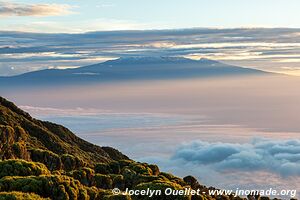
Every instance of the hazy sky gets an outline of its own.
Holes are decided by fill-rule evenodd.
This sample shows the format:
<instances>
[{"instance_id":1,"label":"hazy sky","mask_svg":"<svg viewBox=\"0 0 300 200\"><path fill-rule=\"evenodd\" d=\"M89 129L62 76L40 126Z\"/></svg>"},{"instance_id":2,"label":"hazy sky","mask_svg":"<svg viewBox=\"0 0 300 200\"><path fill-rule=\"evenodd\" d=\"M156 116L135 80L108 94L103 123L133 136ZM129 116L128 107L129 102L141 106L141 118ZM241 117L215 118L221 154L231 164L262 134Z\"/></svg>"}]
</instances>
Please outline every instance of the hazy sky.
<instances>
[{"instance_id":1,"label":"hazy sky","mask_svg":"<svg viewBox=\"0 0 300 200\"><path fill-rule=\"evenodd\" d=\"M154 0L150 1L132 0L95 0L75 1L67 0L63 1L53 0L9 0L5 1L0 1L0 30L12 30L42 32L79 32L108 30L147 29L181 28L202 27L289 27L300 27L300 19L299 10L300 2L297 0L250 0L187 0L183 1L175 0Z\"/></svg>"}]
</instances>

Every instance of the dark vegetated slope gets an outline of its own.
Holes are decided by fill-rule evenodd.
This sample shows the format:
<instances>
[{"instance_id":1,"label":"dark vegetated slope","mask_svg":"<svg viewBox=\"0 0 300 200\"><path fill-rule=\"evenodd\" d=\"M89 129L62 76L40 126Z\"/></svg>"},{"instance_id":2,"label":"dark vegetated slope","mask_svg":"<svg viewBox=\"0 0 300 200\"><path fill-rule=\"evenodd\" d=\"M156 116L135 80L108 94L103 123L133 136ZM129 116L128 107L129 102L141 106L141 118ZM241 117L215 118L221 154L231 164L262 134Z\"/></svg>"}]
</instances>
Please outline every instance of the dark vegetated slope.
<instances>
[{"instance_id":1,"label":"dark vegetated slope","mask_svg":"<svg viewBox=\"0 0 300 200\"><path fill-rule=\"evenodd\" d=\"M0 159L21 158L26 160L43 161L44 158L49 168L55 168L59 169L64 167L71 168L81 166L90 166L98 162L109 162L113 160L127 159L127 157L115 149L109 147L103 148L92 144L83 140L78 137L65 127L49 122L41 121L33 118L27 113L21 110L12 103L0 97L0 138L1 142L0 147Z\"/></svg>"}]
</instances>

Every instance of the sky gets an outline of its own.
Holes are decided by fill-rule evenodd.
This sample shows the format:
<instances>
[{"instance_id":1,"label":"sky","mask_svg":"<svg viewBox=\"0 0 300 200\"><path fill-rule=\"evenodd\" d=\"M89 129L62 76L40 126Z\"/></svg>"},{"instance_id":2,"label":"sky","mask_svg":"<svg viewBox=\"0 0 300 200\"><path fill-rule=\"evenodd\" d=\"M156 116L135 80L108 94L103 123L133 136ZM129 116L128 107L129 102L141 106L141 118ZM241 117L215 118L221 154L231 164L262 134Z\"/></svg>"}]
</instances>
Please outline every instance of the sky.
<instances>
[{"instance_id":1,"label":"sky","mask_svg":"<svg viewBox=\"0 0 300 200\"><path fill-rule=\"evenodd\" d=\"M102 62L120 57L137 56L161 56L184 57L195 59L205 58L215 60L234 65L254 68L266 71L296 75L300 75L300 29L290 29L286 28L278 29L272 29L241 28L231 29L196 28L192 29L160 30L120 31L103 31L75 34L45 34L17 32L0 32L0 76L9 76L37 70L54 68L61 69L79 67Z\"/></svg>"},{"instance_id":2,"label":"sky","mask_svg":"<svg viewBox=\"0 0 300 200\"><path fill-rule=\"evenodd\" d=\"M5 1L0 1L0 30L11 30L41 32L67 32L67 33L110 30L147 29L185 28L200 27L226 28L247 27L300 27L300 16L298 10L300 2L296 0L214 0L207 1L205 0L187 0L183 1L175 0L154 0L150 1L132 0L97 0L75 1L67 0L63 1L53 0L26 0L18 1L9 0Z\"/></svg>"},{"instance_id":3,"label":"sky","mask_svg":"<svg viewBox=\"0 0 300 200\"><path fill-rule=\"evenodd\" d=\"M194 59L207 58L221 61L229 64L294 75L300 75L300 48L300 29L300 16L298 10L300 4L299 0L223 0L187 0L183 1L159 0L146 1L136 0L95 0L75 1L67 0L63 1L53 0L10 0L0 1L0 76L9 76L42 69L55 68L61 69L78 67L101 62L123 56L181 56Z\"/></svg>"}]
</instances>

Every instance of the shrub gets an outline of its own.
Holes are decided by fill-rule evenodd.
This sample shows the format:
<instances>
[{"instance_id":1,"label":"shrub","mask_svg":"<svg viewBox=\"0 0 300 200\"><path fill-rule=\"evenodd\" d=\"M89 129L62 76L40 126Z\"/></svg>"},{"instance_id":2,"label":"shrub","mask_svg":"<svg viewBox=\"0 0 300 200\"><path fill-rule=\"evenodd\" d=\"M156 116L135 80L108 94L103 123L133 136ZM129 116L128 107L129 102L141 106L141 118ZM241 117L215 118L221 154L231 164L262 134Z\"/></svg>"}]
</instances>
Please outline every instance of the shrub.
<instances>
[{"instance_id":1,"label":"shrub","mask_svg":"<svg viewBox=\"0 0 300 200\"><path fill-rule=\"evenodd\" d=\"M43 198L38 195L31 193L14 192L0 192L0 200L20 200L18 199L26 200L51 200L48 198Z\"/></svg>"},{"instance_id":2,"label":"shrub","mask_svg":"<svg viewBox=\"0 0 300 200\"><path fill-rule=\"evenodd\" d=\"M5 159L10 159L19 158L29 160L29 155L26 148L24 141L27 136L25 132L21 127L17 126L12 127L7 125L0 125L0 158Z\"/></svg>"},{"instance_id":3,"label":"shrub","mask_svg":"<svg viewBox=\"0 0 300 200\"><path fill-rule=\"evenodd\" d=\"M180 178L177 177L171 174L162 172L161 171L160 176L162 176L166 178L170 181L178 184L182 186L186 186L187 184L185 181Z\"/></svg>"},{"instance_id":4,"label":"shrub","mask_svg":"<svg viewBox=\"0 0 300 200\"><path fill-rule=\"evenodd\" d=\"M111 190L98 189L97 197L96 200L102 200L106 197L104 196L108 196L112 195L112 194Z\"/></svg>"},{"instance_id":5,"label":"shrub","mask_svg":"<svg viewBox=\"0 0 300 200\"><path fill-rule=\"evenodd\" d=\"M202 188L201 187L201 186L195 177L191 176L187 176L183 178L184 182L191 186L191 188L196 189Z\"/></svg>"},{"instance_id":6,"label":"shrub","mask_svg":"<svg viewBox=\"0 0 300 200\"><path fill-rule=\"evenodd\" d=\"M11 149L12 151L11 153L17 158L23 159L26 160L30 160L30 156L28 152L26 147L26 143L23 141L18 141L20 142L16 142L13 144Z\"/></svg>"},{"instance_id":7,"label":"shrub","mask_svg":"<svg viewBox=\"0 0 300 200\"><path fill-rule=\"evenodd\" d=\"M156 176L160 174L160 171L158 166L153 164L151 164L147 166L149 166L149 167L152 171L152 175L155 175Z\"/></svg>"},{"instance_id":8,"label":"shrub","mask_svg":"<svg viewBox=\"0 0 300 200\"><path fill-rule=\"evenodd\" d=\"M49 170L47 168L44 164L34 162L30 162L23 160L6 160L4 161L0 161L0 178L4 177L5 176L33 176L31 175L38 176L43 174L45 175L50 174Z\"/></svg>"},{"instance_id":9,"label":"shrub","mask_svg":"<svg viewBox=\"0 0 300 200\"><path fill-rule=\"evenodd\" d=\"M127 188L131 188L133 187L133 183L136 178L137 175L135 171L132 170L127 167L124 167L122 170L121 174L122 174L125 180L125 185Z\"/></svg>"},{"instance_id":10,"label":"shrub","mask_svg":"<svg viewBox=\"0 0 300 200\"><path fill-rule=\"evenodd\" d=\"M131 197L128 195L107 195L103 197L103 200L131 200Z\"/></svg>"},{"instance_id":11,"label":"shrub","mask_svg":"<svg viewBox=\"0 0 300 200\"><path fill-rule=\"evenodd\" d=\"M104 174L110 174L110 169L108 164L104 163L98 163L96 164L94 170L95 168L95 173Z\"/></svg>"},{"instance_id":12,"label":"shrub","mask_svg":"<svg viewBox=\"0 0 300 200\"><path fill-rule=\"evenodd\" d=\"M108 175L100 174L96 174L95 177L95 183L96 187L104 189L111 189L113 184L113 182L110 176Z\"/></svg>"},{"instance_id":13,"label":"shrub","mask_svg":"<svg viewBox=\"0 0 300 200\"><path fill-rule=\"evenodd\" d=\"M0 180L0 191L17 191L29 193L34 193L39 195L43 197L50 197L51 199L76 200L81 199L79 200L84 200L88 199L88 195L87 191L84 186L81 185L79 181L73 179L73 178L66 176L47 176L43 175L36 177L37 176L21 177L5 177Z\"/></svg>"},{"instance_id":14,"label":"shrub","mask_svg":"<svg viewBox=\"0 0 300 200\"><path fill-rule=\"evenodd\" d=\"M56 154L52 152L47 150L37 149L29 149L31 155L31 159L36 162L40 162L45 164L51 171L55 170L59 170L62 169L62 163L60 158L59 155Z\"/></svg>"},{"instance_id":15,"label":"shrub","mask_svg":"<svg viewBox=\"0 0 300 200\"><path fill-rule=\"evenodd\" d=\"M135 161L129 160L120 160L118 161L121 169L125 167L130 165L130 164L134 162Z\"/></svg>"},{"instance_id":16,"label":"shrub","mask_svg":"<svg viewBox=\"0 0 300 200\"><path fill-rule=\"evenodd\" d=\"M121 175L111 174L110 176L113 182L113 188L117 188L121 190L124 190L125 188L125 181L123 176Z\"/></svg>"},{"instance_id":17,"label":"shrub","mask_svg":"<svg viewBox=\"0 0 300 200\"><path fill-rule=\"evenodd\" d=\"M94 170L93 170L89 168L85 167L83 168L82 168L78 170L74 170L68 173L67 174L67 175L72 177L77 180L78 180L83 184L87 186L92 186L94 183L94 174L95 174Z\"/></svg>"},{"instance_id":18,"label":"shrub","mask_svg":"<svg viewBox=\"0 0 300 200\"><path fill-rule=\"evenodd\" d=\"M152 171L146 164L136 163L131 163L128 167L133 170L138 174L151 175L152 175Z\"/></svg>"},{"instance_id":19,"label":"shrub","mask_svg":"<svg viewBox=\"0 0 300 200\"><path fill-rule=\"evenodd\" d=\"M114 174L120 174L121 170L119 162L115 161L111 161L113 162L110 162L108 166L109 166L110 172Z\"/></svg>"},{"instance_id":20,"label":"shrub","mask_svg":"<svg viewBox=\"0 0 300 200\"><path fill-rule=\"evenodd\" d=\"M76 169L77 169L84 166L85 165L83 161L72 155L68 154L64 154L61 156L61 160L63 164L63 166L66 171L70 171Z\"/></svg>"},{"instance_id":21,"label":"shrub","mask_svg":"<svg viewBox=\"0 0 300 200\"><path fill-rule=\"evenodd\" d=\"M134 180L133 184L134 186L140 184L140 183L144 183L156 181L164 181L166 180L161 177L157 176L141 175L137 175Z\"/></svg>"}]
</instances>

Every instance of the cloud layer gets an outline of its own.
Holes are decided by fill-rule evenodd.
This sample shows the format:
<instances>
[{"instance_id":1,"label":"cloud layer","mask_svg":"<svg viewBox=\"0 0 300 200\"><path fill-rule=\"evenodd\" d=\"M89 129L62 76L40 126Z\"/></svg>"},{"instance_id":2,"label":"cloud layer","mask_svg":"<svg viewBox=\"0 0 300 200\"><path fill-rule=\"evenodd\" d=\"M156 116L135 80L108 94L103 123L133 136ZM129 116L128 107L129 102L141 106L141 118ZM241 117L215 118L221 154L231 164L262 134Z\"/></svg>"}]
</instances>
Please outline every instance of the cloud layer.
<instances>
[{"instance_id":1,"label":"cloud layer","mask_svg":"<svg viewBox=\"0 0 300 200\"><path fill-rule=\"evenodd\" d=\"M63 4L25 4L9 2L0 2L0 16L51 16L62 15L70 13L70 6Z\"/></svg>"},{"instance_id":2,"label":"cloud layer","mask_svg":"<svg viewBox=\"0 0 300 200\"><path fill-rule=\"evenodd\" d=\"M217 143L211 143L199 141L183 145L178 148L172 159L175 160L179 159L199 165L209 166L219 172L252 171L267 171L281 175L282 177L293 176L300 176L300 140L294 140L278 141L262 139L256 139L250 144Z\"/></svg>"}]
</instances>

